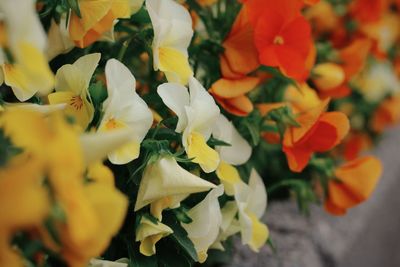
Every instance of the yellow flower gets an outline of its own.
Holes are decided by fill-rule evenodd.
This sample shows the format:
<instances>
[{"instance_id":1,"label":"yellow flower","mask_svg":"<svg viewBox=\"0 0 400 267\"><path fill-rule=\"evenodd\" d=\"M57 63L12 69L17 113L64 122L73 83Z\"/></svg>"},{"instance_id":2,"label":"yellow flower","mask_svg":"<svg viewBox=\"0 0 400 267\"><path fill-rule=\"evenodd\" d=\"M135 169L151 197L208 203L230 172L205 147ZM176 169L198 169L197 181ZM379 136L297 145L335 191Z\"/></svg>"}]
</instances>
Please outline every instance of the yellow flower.
<instances>
[{"instance_id":1,"label":"yellow flower","mask_svg":"<svg viewBox=\"0 0 400 267\"><path fill-rule=\"evenodd\" d=\"M82 48L88 46L100 38L105 33L113 28L115 20L118 18L130 18L130 0L79 0L78 2L81 14L81 18L79 18L77 14L71 12L71 17L69 23L69 31L70 37L78 47Z\"/></svg>"},{"instance_id":2,"label":"yellow flower","mask_svg":"<svg viewBox=\"0 0 400 267\"><path fill-rule=\"evenodd\" d=\"M5 169L0 169L0 239L0 266L24 266L22 261L16 250L11 248L11 241L16 231L32 229L41 225L49 213L50 207L49 195L42 185L42 176L43 164L39 161L26 155L21 155L11 161Z\"/></svg>"},{"instance_id":3,"label":"yellow flower","mask_svg":"<svg viewBox=\"0 0 400 267\"><path fill-rule=\"evenodd\" d=\"M48 95L48 97L50 104L56 104L65 103L68 105L65 110L66 114L73 117L79 126L81 126L84 131L92 119L94 114L94 109L93 105L89 99L88 90L90 80L95 70L100 59L100 53L95 53L84 56L80 58L73 64L68 64L61 67L56 74L56 84L55 86L56 92Z\"/></svg>"},{"instance_id":4,"label":"yellow flower","mask_svg":"<svg viewBox=\"0 0 400 267\"><path fill-rule=\"evenodd\" d=\"M160 239L167 236L174 232L171 228L166 225L159 222L156 224L152 222L148 219L142 216L139 226L136 231L136 241L141 241L140 248L140 253L146 256L150 256L156 254L156 249L155 245Z\"/></svg>"},{"instance_id":5,"label":"yellow flower","mask_svg":"<svg viewBox=\"0 0 400 267\"><path fill-rule=\"evenodd\" d=\"M203 170L208 173L215 171L219 165L220 159L218 153L207 145L207 141L210 137L214 126L220 113L219 109L212 97L194 77L189 79L189 93L186 87L179 84L171 83L166 83L159 86L157 91L165 105L169 107L178 117L178 123L175 131L179 133L183 133L182 138L182 143L189 158L193 158L193 162L198 163Z\"/></svg>"},{"instance_id":6,"label":"yellow flower","mask_svg":"<svg viewBox=\"0 0 400 267\"><path fill-rule=\"evenodd\" d=\"M176 82L184 85L188 83L189 78L193 75L188 59L188 54L187 49L193 36L192 21L189 11L181 5L172 0L165 0L161 1L157 0L146 0L146 6L151 19L154 31L153 47L154 69L163 71L165 74L169 82Z\"/></svg>"},{"instance_id":7,"label":"yellow flower","mask_svg":"<svg viewBox=\"0 0 400 267\"><path fill-rule=\"evenodd\" d=\"M85 170L91 159L98 160L102 158L113 149L129 140L126 133L119 132L99 135L95 134L79 136L75 129L69 125L60 113L51 114L46 118L41 114L31 110L14 108L3 112L0 117L0 126L16 146L22 148L24 153L11 161L11 165L4 170L0 170L1 200L0 206L4 212L0 215L0 244L6 244L13 235L8 229L17 230L21 228L37 226L38 229L43 229L41 225L49 210L48 195L48 187L43 187L43 179L46 178L52 190L53 201L61 207L65 214L65 220L56 222L57 229L61 240L60 252L70 266L84 266L91 258L99 255L107 247L110 240L116 233L124 220L128 204L127 198L114 187L112 172L102 165L94 163L89 167L88 174L91 183L86 183L84 177ZM88 146L86 142L93 144L96 139L102 143L102 149L98 150L95 145L89 148L93 151L99 151L97 157L89 156L91 154L84 151ZM10 249L0 251L6 253L5 258L8 262L18 260ZM43 241L54 246L53 242L48 240L49 236L44 233ZM3 266L19 266L13 264Z\"/></svg>"},{"instance_id":8,"label":"yellow flower","mask_svg":"<svg viewBox=\"0 0 400 267\"><path fill-rule=\"evenodd\" d=\"M61 238L63 243L62 254L72 266L82 266L88 262L90 258L100 255L107 247L111 239L117 232L121 226L125 217L128 204L127 198L117 190L111 186L98 183L86 185L83 192L86 199L82 199L82 201L86 201L93 212L94 216L94 221L90 224L82 224L84 218L80 218L81 226L81 232L85 231L93 233L89 236L86 233L87 238L79 240L74 240L67 223L67 229L60 228L66 231L61 231ZM95 226L95 230L88 229L88 227L92 227Z\"/></svg>"}]
</instances>

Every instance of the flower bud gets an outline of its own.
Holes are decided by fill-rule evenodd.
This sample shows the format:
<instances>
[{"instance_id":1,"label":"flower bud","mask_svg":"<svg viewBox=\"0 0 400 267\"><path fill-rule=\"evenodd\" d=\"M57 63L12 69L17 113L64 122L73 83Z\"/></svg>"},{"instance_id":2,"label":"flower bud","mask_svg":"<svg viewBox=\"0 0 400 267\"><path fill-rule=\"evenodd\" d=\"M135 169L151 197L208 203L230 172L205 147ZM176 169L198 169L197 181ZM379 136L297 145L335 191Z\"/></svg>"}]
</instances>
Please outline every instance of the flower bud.
<instances>
[{"instance_id":1,"label":"flower bud","mask_svg":"<svg viewBox=\"0 0 400 267\"><path fill-rule=\"evenodd\" d=\"M320 63L322 64L318 64L314 67L313 72L312 79L318 89L323 91L332 89L340 85L344 82L345 78L345 74L343 70L339 65L332 63Z\"/></svg>"}]
</instances>

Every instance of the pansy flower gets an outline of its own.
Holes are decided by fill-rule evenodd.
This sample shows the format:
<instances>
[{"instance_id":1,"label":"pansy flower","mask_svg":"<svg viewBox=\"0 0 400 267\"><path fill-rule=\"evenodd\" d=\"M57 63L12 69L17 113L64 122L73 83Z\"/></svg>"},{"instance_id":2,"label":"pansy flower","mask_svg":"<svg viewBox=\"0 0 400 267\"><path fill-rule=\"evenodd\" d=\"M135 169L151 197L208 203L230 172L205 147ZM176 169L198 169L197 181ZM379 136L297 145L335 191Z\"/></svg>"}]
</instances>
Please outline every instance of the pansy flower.
<instances>
[{"instance_id":1,"label":"pansy flower","mask_svg":"<svg viewBox=\"0 0 400 267\"><path fill-rule=\"evenodd\" d=\"M330 213L334 215L344 215L348 209L353 207L368 199L374 190L379 180L382 173L382 165L379 160L372 156L364 156L348 162L337 168L334 173L335 175L335 179L331 179L328 184L328 195L325 204L325 209Z\"/></svg>"},{"instance_id":2,"label":"pansy flower","mask_svg":"<svg viewBox=\"0 0 400 267\"><path fill-rule=\"evenodd\" d=\"M286 129L283 141L283 151L286 155L290 170L296 172L300 172L305 168L313 153L318 152L325 152L330 150L342 141L349 131L349 121L345 114L338 112L324 112L329 102L328 98L319 105L303 113L298 114L296 120L300 125L299 127L293 126Z\"/></svg>"}]
</instances>

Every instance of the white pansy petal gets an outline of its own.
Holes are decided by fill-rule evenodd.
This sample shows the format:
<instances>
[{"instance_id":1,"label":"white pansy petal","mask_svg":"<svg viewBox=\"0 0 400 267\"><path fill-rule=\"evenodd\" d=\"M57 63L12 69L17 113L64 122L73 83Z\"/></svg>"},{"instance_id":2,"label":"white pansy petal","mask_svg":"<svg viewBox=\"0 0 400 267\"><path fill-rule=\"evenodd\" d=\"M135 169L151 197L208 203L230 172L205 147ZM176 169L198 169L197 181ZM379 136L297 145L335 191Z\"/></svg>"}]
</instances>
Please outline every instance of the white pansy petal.
<instances>
[{"instance_id":1,"label":"white pansy petal","mask_svg":"<svg viewBox=\"0 0 400 267\"><path fill-rule=\"evenodd\" d=\"M252 193L251 195L250 193L250 198L248 204L247 209L253 213L258 217L256 218L261 218L262 216L265 212L267 205L267 194L265 186L263 181L255 169L252 169L249 181L249 186Z\"/></svg>"},{"instance_id":2,"label":"white pansy petal","mask_svg":"<svg viewBox=\"0 0 400 267\"><path fill-rule=\"evenodd\" d=\"M64 91L68 91L72 92L76 95L81 95L82 91L86 90L85 85L85 81L83 76L80 72L76 67L76 66L69 64L67 64L58 69L55 78L55 89L57 92Z\"/></svg>"},{"instance_id":3,"label":"white pansy petal","mask_svg":"<svg viewBox=\"0 0 400 267\"><path fill-rule=\"evenodd\" d=\"M189 105L190 97L187 88L179 84L175 83L164 83L158 87L157 92L161 98L164 104L175 113L178 117L178 123L176 128L176 132L182 132L187 125L188 118L186 114L185 107Z\"/></svg>"},{"instance_id":4,"label":"white pansy petal","mask_svg":"<svg viewBox=\"0 0 400 267\"><path fill-rule=\"evenodd\" d=\"M67 64L58 69L56 76L56 80L55 87L56 91L70 91L78 95L86 94L90 81L98 64L100 60L101 54L99 53L93 53L81 57L72 64Z\"/></svg>"},{"instance_id":5,"label":"white pansy petal","mask_svg":"<svg viewBox=\"0 0 400 267\"><path fill-rule=\"evenodd\" d=\"M35 0L15 0L11 1L3 0L0 3L0 12L4 16L4 20L7 21L7 30L9 42L11 47L16 48L21 41L23 41L33 45L43 52L46 47L46 35L38 16L36 11L35 4Z\"/></svg>"},{"instance_id":6,"label":"white pansy petal","mask_svg":"<svg viewBox=\"0 0 400 267\"><path fill-rule=\"evenodd\" d=\"M191 124L192 131L195 131L202 134L207 141L211 134L213 128L217 120L220 113L219 107L218 107L213 98L198 81L193 77L189 78L190 101L190 105L193 110L195 115L192 119L187 118Z\"/></svg>"},{"instance_id":7,"label":"white pansy petal","mask_svg":"<svg viewBox=\"0 0 400 267\"><path fill-rule=\"evenodd\" d=\"M182 224L182 227L188 232L188 236L194 244L196 251L200 254L205 254L210 246L215 242L217 238L219 233L219 229L222 222L222 217L218 200L218 197L223 194L223 186L219 184L219 186L208 193L205 199L198 204L194 207L187 213L189 217L191 217L193 221L188 224Z\"/></svg>"},{"instance_id":8,"label":"white pansy petal","mask_svg":"<svg viewBox=\"0 0 400 267\"><path fill-rule=\"evenodd\" d=\"M78 69L82 76L85 83L85 84L86 89L89 85L91 78L93 75L97 67L101 57L101 53L93 53L81 57L75 61L73 65Z\"/></svg>"},{"instance_id":9,"label":"white pansy petal","mask_svg":"<svg viewBox=\"0 0 400 267\"><path fill-rule=\"evenodd\" d=\"M107 88L109 97L112 97L114 91L118 91L121 94L125 94L135 90L136 86L136 80L129 69L122 63L115 59L109 59L106 64L105 71L107 82Z\"/></svg>"},{"instance_id":10,"label":"white pansy petal","mask_svg":"<svg viewBox=\"0 0 400 267\"><path fill-rule=\"evenodd\" d=\"M92 133L80 135L80 141L84 156L85 162L87 164L101 160L105 158L107 154L119 148L131 140L132 130L128 128L124 129L121 129L110 132Z\"/></svg>"},{"instance_id":11,"label":"white pansy petal","mask_svg":"<svg viewBox=\"0 0 400 267\"><path fill-rule=\"evenodd\" d=\"M216 149L220 154L221 159L226 162L232 165L240 165L246 163L249 159L251 155L252 151L251 147L247 142L239 133L231 122L224 116L220 114L216 123L213 130L213 136L217 139L225 142L231 144L231 146L217 146Z\"/></svg>"},{"instance_id":12,"label":"white pansy petal","mask_svg":"<svg viewBox=\"0 0 400 267\"><path fill-rule=\"evenodd\" d=\"M222 216L222 222L221 227L222 231L226 231L232 223L238 211L238 209L237 205L235 201L227 201L224 206L221 210Z\"/></svg>"}]
</instances>

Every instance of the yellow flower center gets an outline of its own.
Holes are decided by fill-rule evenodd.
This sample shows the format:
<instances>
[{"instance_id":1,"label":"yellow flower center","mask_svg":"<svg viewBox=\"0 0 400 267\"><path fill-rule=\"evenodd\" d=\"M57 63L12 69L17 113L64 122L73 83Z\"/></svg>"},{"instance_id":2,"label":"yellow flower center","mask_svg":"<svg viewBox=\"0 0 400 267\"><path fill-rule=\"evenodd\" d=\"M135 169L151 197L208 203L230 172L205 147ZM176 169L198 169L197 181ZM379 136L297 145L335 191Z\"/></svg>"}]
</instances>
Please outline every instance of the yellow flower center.
<instances>
[{"instance_id":1,"label":"yellow flower center","mask_svg":"<svg viewBox=\"0 0 400 267\"><path fill-rule=\"evenodd\" d=\"M83 107L83 101L81 97L79 96L73 96L70 100L70 107L71 105L74 109L79 110Z\"/></svg>"},{"instance_id":2,"label":"yellow flower center","mask_svg":"<svg viewBox=\"0 0 400 267\"><path fill-rule=\"evenodd\" d=\"M277 45L282 45L284 44L284 40L282 36L278 35L274 38L274 39L273 43Z\"/></svg>"},{"instance_id":3,"label":"yellow flower center","mask_svg":"<svg viewBox=\"0 0 400 267\"><path fill-rule=\"evenodd\" d=\"M106 130L112 130L124 128L125 125L119 121L115 120L117 119L112 118L110 119L109 119L105 125Z\"/></svg>"}]
</instances>

